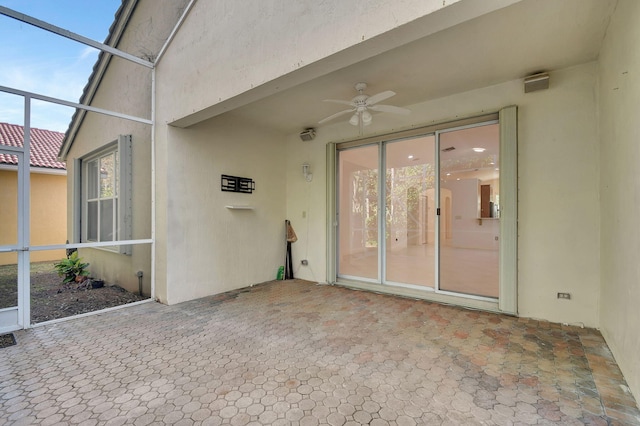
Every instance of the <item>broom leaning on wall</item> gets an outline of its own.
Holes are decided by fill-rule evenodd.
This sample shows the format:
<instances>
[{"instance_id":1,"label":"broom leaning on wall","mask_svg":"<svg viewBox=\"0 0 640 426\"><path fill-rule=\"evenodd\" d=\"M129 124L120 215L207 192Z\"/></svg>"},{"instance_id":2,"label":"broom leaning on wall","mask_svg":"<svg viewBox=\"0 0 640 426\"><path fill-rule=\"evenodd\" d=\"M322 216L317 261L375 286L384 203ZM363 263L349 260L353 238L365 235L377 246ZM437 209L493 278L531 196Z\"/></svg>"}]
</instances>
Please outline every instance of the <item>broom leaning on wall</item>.
<instances>
[{"instance_id":1,"label":"broom leaning on wall","mask_svg":"<svg viewBox=\"0 0 640 426\"><path fill-rule=\"evenodd\" d=\"M286 236L286 249L285 266L284 279L293 279L293 266L291 248L291 244L297 241L297 236L289 220L285 220Z\"/></svg>"}]
</instances>

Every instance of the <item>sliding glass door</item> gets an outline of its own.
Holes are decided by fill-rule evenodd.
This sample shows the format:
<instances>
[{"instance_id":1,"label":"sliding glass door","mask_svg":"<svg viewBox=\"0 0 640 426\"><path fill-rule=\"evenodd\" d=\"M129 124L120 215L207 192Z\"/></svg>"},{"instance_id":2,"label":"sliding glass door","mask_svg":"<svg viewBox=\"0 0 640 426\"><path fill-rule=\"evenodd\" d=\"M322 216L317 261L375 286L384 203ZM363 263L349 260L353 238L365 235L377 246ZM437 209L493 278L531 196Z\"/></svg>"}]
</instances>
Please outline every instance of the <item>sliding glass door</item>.
<instances>
[{"instance_id":1,"label":"sliding glass door","mask_svg":"<svg viewBox=\"0 0 640 426\"><path fill-rule=\"evenodd\" d=\"M379 281L379 264L378 212L379 198L378 169L380 160L379 153L379 146L374 144L341 151L339 158L339 177L338 184L339 188L338 213L339 244L338 249L338 272L342 277Z\"/></svg>"},{"instance_id":2,"label":"sliding glass door","mask_svg":"<svg viewBox=\"0 0 640 426\"><path fill-rule=\"evenodd\" d=\"M499 201L500 197L499 162L499 124L491 124L447 131L438 133L440 158L440 191L444 202L441 207L440 226L446 228L440 239L440 259L439 290L495 298L499 296Z\"/></svg>"},{"instance_id":3,"label":"sliding glass door","mask_svg":"<svg viewBox=\"0 0 640 426\"><path fill-rule=\"evenodd\" d=\"M436 212L437 204L435 199L436 187L435 137L431 135L422 137L406 139L385 144L385 221L384 282L400 285L414 285L435 288L435 254L437 217Z\"/></svg>"},{"instance_id":4,"label":"sliding glass door","mask_svg":"<svg viewBox=\"0 0 640 426\"><path fill-rule=\"evenodd\" d=\"M463 127L439 130L430 134L394 140L384 140L338 150L337 203L337 275L344 279L413 288L471 297L497 299L499 295L499 233L500 225L499 126L495 121Z\"/></svg>"}]
</instances>

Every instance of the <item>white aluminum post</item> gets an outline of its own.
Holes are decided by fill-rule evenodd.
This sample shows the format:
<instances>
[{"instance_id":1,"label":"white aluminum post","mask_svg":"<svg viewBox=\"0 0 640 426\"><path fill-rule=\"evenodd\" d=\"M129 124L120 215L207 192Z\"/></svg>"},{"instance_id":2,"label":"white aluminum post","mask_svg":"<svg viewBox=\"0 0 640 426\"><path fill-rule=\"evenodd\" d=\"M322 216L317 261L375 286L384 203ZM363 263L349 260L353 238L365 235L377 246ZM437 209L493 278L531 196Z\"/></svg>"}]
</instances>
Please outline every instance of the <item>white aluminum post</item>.
<instances>
[{"instance_id":1,"label":"white aluminum post","mask_svg":"<svg viewBox=\"0 0 640 426\"><path fill-rule=\"evenodd\" d=\"M30 122L31 110L31 98L28 96L24 96L24 115L23 160L18 169L19 173L18 184L19 188L18 195L19 212L18 221L18 241L20 249L18 253L18 263L19 267L18 278L19 296L18 301L19 321L24 329L30 327L30 254L29 250L30 242L30 149L31 124Z\"/></svg>"}]
</instances>

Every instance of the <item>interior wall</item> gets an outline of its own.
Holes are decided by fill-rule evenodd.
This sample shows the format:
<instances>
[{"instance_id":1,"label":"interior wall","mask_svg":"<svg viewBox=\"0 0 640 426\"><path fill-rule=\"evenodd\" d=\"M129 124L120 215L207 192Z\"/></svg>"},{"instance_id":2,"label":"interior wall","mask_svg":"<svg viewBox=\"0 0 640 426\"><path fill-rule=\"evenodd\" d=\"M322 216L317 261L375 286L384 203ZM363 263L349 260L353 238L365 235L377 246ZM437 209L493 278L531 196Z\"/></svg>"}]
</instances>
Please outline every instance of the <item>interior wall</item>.
<instances>
[{"instance_id":1,"label":"interior wall","mask_svg":"<svg viewBox=\"0 0 640 426\"><path fill-rule=\"evenodd\" d=\"M478 220L480 207L479 202L480 180L473 178L472 179L450 180L442 183L441 187L451 190L452 209L450 213L452 217L451 226L451 239L445 241L445 244L459 248L482 249L498 249L498 243L495 239L499 234L499 222L491 219Z\"/></svg>"},{"instance_id":2,"label":"interior wall","mask_svg":"<svg viewBox=\"0 0 640 426\"><path fill-rule=\"evenodd\" d=\"M602 263L601 282L600 324L601 330L638 402L640 399L640 311L638 307L640 300L640 271L638 260L640 256L640 229L637 224L640 213L640 181L638 165L640 161L640 146L638 142L638 118L640 114L640 52L637 48L640 44L640 2L633 0L620 0L618 4L605 37L599 61L600 94L601 208L603 213L601 221L602 242L601 249Z\"/></svg>"},{"instance_id":3,"label":"interior wall","mask_svg":"<svg viewBox=\"0 0 640 426\"><path fill-rule=\"evenodd\" d=\"M244 287L276 278L278 267L284 265L285 249L286 190L285 171L286 154L281 135L266 129L251 126L228 115L209 120L187 129L168 128L166 134L166 153L170 165L166 172L167 199L166 212L166 279L167 287L166 302L171 304ZM255 191L251 194L221 191L221 174L252 178L255 182ZM251 210L231 209L226 206L251 206ZM158 143L165 143L162 135Z\"/></svg>"},{"instance_id":4,"label":"interior wall","mask_svg":"<svg viewBox=\"0 0 640 426\"><path fill-rule=\"evenodd\" d=\"M599 262L598 144L595 95L597 71L596 62L552 72L550 89L525 95L521 79L411 106L412 114L406 117L376 114L371 128L373 132L383 133L497 111L506 105L519 105L519 244L519 315L558 322L581 323L593 327L598 326ZM301 180L300 164L303 160L316 165L316 170L324 168L326 156L325 144L357 137L357 129L345 122L319 128L315 141L303 143L295 135L288 139L287 175L289 183L287 193L287 216L299 218L304 209L314 211L314 216L307 217L308 225L315 233L326 232L326 193L323 187L317 189L306 207L306 185ZM298 233L299 240L294 246L294 260L306 256L315 269L300 267L296 274L301 278L322 281L326 280L326 247L319 243L326 241L326 236L318 235L307 237ZM557 300L557 292L570 292L572 300ZM317 181L314 175L314 185L325 184ZM377 127L385 123L387 128Z\"/></svg>"}]
</instances>

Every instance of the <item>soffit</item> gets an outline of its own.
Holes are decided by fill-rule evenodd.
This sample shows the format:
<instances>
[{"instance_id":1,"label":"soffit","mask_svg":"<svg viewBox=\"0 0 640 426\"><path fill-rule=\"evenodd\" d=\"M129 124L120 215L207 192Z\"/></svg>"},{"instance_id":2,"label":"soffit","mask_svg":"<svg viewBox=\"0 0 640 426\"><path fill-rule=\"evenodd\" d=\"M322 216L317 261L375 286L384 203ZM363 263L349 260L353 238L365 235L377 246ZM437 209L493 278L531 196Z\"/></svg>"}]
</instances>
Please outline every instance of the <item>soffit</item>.
<instances>
[{"instance_id":1,"label":"soffit","mask_svg":"<svg viewBox=\"0 0 640 426\"><path fill-rule=\"evenodd\" d=\"M524 0L518 3L439 32L377 56L331 73L227 113L288 134L297 133L307 127L322 128L316 122L344 108L339 105L321 102L328 98L349 100L355 95L354 84L360 81L368 82L367 93L371 95L384 90L393 90L398 94L383 103L406 106L520 78L540 70L550 71L596 60L612 12L615 6L616 0ZM325 125L349 126L345 120L338 119Z\"/></svg>"}]
</instances>

